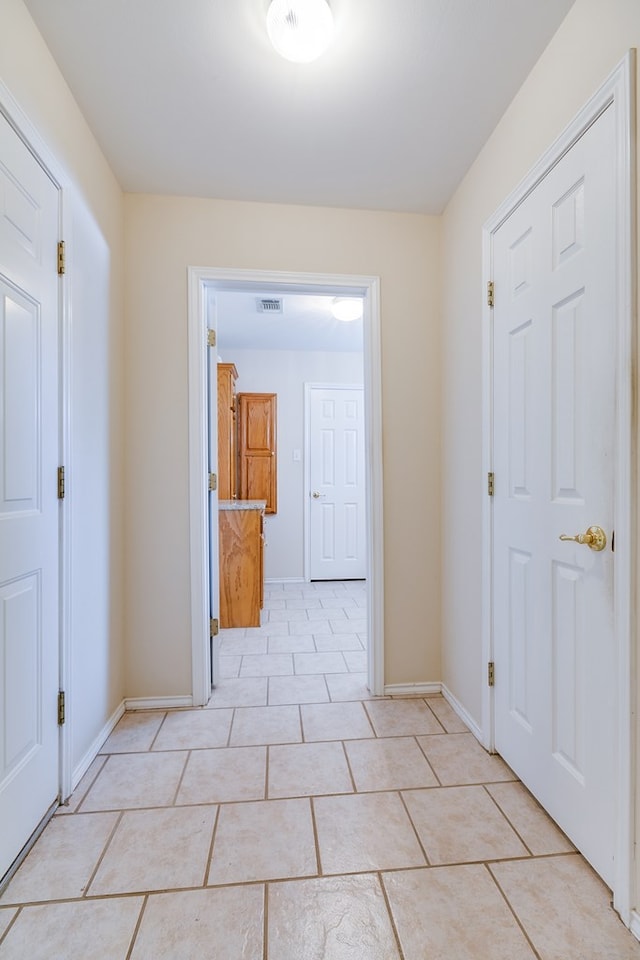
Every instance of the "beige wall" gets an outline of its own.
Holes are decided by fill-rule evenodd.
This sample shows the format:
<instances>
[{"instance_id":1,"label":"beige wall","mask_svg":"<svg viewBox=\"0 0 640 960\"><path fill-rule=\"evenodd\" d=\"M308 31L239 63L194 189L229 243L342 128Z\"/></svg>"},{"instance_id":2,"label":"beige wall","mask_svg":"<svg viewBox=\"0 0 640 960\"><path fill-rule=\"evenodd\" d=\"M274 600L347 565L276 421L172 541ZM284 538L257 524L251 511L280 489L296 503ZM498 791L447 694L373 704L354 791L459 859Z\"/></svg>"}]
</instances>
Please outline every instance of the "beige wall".
<instances>
[{"instance_id":1,"label":"beige wall","mask_svg":"<svg viewBox=\"0 0 640 960\"><path fill-rule=\"evenodd\" d=\"M481 350L483 282L481 256L482 225L632 47L640 45L640 3L636 0L578 0L473 165L443 215L443 255L442 374L443 436L442 459L443 480L442 521L444 531L442 562L443 591L442 602L443 681L479 723L484 666L481 662L481 516L485 484L482 474L482 383Z\"/></svg>"},{"instance_id":2,"label":"beige wall","mask_svg":"<svg viewBox=\"0 0 640 960\"><path fill-rule=\"evenodd\" d=\"M66 180L65 195L70 337L71 459L68 465L68 509L71 561L69 625L71 648L68 712L72 733L72 766L76 771L124 694L122 535L123 471L122 440L123 268L123 196L97 144L21 0L0 0L0 79L46 144Z\"/></svg>"},{"instance_id":3,"label":"beige wall","mask_svg":"<svg viewBox=\"0 0 640 960\"><path fill-rule=\"evenodd\" d=\"M125 198L127 280L126 389L127 425L126 470L126 577L127 695L144 697L191 693L188 513L187 378L187 266L202 266L381 276L384 452L386 683L429 681L440 679L439 460L440 403L438 279L440 275L439 219L421 216L194 199L130 195Z\"/></svg>"}]
</instances>

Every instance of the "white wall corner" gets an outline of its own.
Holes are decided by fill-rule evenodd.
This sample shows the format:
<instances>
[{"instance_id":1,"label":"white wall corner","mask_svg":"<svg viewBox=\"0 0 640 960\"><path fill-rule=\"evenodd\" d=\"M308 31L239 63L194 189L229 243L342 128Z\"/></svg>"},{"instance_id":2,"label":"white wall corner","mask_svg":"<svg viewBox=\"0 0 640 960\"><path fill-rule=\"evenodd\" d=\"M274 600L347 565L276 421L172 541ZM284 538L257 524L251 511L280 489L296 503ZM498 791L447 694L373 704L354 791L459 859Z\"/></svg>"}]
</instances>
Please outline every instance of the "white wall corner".
<instances>
[{"instance_id":1,"label":"white wall corner","mask_svg":"<svg viewBox=\"0 0 640 960\"><path fill-rule=\"evenodd\" d=\"M74 790L86 772L113 730L125 712L125 701L123 700L109 718L92 742L82 758L72 771L71 790Z\"/></svg>"},{"instance_id":2,"label":"white wall corner","mask_svg":"<svg viewBox=\"0 0 640 960\"><path fill-rule=\"evenodd\" d=\"M469 730L484 747L483 734L481 728L457 699L450 691L445 684L441 684L441 688L443 696L458 716L469 729Z\"/></svg>"}]
</instances>

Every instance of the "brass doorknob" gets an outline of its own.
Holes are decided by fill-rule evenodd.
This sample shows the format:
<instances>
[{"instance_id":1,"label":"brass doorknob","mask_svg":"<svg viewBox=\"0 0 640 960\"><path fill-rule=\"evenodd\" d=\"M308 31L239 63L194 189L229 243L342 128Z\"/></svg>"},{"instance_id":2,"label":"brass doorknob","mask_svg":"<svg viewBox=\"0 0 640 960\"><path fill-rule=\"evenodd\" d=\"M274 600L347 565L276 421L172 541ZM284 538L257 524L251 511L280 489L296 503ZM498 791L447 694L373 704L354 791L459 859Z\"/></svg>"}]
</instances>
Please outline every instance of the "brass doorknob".
<instances>
[{"instance_id":1,"label":"brass doorknob","mask_svg":"<svg viewBox=\"0 0 640 960\"><path fill-rule=\"evenodd\" d=\"M585 533L572 536L563 534L558 538L562 541L571 541L587 545L594 551L601 551L605 548L607 541L605 531L600 527L595 525L589 527Z\"/></svg>"}]
</instances>

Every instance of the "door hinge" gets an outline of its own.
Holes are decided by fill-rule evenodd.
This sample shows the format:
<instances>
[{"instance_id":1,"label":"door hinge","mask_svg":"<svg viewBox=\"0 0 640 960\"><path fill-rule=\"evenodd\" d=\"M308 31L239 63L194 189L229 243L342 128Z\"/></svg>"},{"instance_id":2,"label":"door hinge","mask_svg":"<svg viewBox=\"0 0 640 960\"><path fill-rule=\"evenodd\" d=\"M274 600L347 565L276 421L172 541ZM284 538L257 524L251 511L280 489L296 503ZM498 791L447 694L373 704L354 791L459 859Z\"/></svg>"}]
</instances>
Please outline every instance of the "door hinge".
<instances>
[{"instance_id":1,"label":"door hinge","mask_svg":"<svg viewBox=\"0 0 640 960\"><path fill-rule=\"evenodd\" d=\"M219 631L219 622L217 618L210 618L210 636L213 637L218 635Z\"/></svg>"},{"instance_id":2,"label":"door hinge","mask_svg":"<svg viewBox=\"0 0 640 960\"><path fill-rule=\"evenodd\" d=\"M59 691L58 696L58 725L64 725L66 716L65 711L65 695L64 691Z\"/></svg>"},{"instance_id":3,"label":"door hinge","mask_svg":"<svg viewBox=\"0 0 640 960\"><path fill-rule=\"evenodd\" d=\"M493 281L487 281L487 304L490 308L494 306L494 292L495 290Z\"/></svg>"},{"instance_id":4,"label":"door hinge","mask_svg":"<svg viewBox=\"0 0 640 960\"><path fill-rule=\"evenodd\" d=\"M209 473L208 488L210 492L214 492L217 488L217 475L214 473Z\"/></svg>"},{"instance_id":5,"label":"door hinge","mask_svg":"<svg viewBox=\"0 0 640 960\"><path fill-rule=\"evenodd\" d=\"M488 686L492 688L495 684L495 673L494 662L489 662L488 665L487 677L488 681Z\"/></svg>"},{"instance_id":6,"label":"door hinge","mask_svg":"<svg viewBox=\"0 0 640 960\"><path fill-rule=\"evenodd\" d=\"M216 347L216 331L213 329L208 329L207 334L207 345L210 347Z\"/></svg>"},{"instance_id":7,"label":"door hinge","mask_svg":"<svg viewBox=\"0 0 640 960\"><path fill-rule=\"evenodd\" d=\"M57 273L61 276L65 274L66 268L65 243L64 241L59 241L57 245Z\"/></svg>"},{"instance_id":8,"label":"door hinge","mask_svg":"<svg viewBox=\"0 0 640 960\"><path fill-rule=\"evenodd\" d=\"M57 495L59 500L65 499L65 467L61 465L58 469L58 480Z\"/></svg>"},{"instance_id":9,"label":"door hinge","mask_svg":"<svg viewBox=\"0 0 640 960\"><path fill-rule=\"evenodd\" d=\"M489 472L487 475L487 491L489 496L494 496L495 480L495 476L493 472Z\"/></svg>"}]
</instances>

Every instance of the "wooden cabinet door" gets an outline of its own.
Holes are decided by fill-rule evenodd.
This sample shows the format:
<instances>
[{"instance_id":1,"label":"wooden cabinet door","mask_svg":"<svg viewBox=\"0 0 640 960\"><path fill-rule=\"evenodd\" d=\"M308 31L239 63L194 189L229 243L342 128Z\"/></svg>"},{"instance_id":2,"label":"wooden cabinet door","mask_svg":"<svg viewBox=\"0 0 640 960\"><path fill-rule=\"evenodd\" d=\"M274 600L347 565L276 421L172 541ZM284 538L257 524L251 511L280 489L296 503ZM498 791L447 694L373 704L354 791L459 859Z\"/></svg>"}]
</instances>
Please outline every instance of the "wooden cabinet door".
<instances>
[{"instance_id":1,"label":"wooden cabinet door","mask_svg":"<svg viewBox=\"0 0 640 960\"><path fill-rule=\"evenodd\" d=\"M219 511L220 614L220 626L224 628L260 626L260 613L263 591L263 556L262 511L255 509L231 509Z\"/></svg>"},{"instance_id":2,"label":"wooden cabinet door","mask_svg":"<svg viewBox=\"0 0 640 960\"><path fill-rule=\"evenodd\" d=\"M266 500L266 513L272 514L277 512L277 459L276 436L277 395L264 393L241 393L236 396L238 400L239 488L239 498L245 500Z\"/></svg>"},{"instance_id":3,"label":"wooden cabinet door","mask_svg":"<svg viewBox=\"0 0 640 960\"><path fill-rule=\"evenodd\" d=\"M237 479L236 408L235 382L238 375L235 365L231 363L219 363L217 369L218 391L218 493L221 500L235 499L237 495Z\"/></svg>"}]
</instances>

